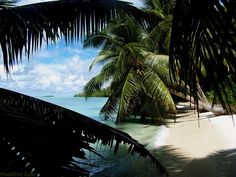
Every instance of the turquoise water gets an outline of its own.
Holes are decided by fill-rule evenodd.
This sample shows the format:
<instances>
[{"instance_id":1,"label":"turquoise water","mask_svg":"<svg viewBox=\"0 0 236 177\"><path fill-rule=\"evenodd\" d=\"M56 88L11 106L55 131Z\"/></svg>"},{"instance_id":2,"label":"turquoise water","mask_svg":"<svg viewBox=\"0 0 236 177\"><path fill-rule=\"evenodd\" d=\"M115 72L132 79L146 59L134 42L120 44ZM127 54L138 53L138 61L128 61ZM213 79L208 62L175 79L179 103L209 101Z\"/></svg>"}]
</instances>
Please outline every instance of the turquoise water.
<instances>
[{"instance_id":1,"label":"turquoise water","mask_svg":"<svg viewBox=\"0 0 236 177\"><path fill-rule=\"evenodd\" d=\"M92 118L96 120L101 120L100 116L99 115L100 110L107 100L107 98L105 97L92 97L87 99L87 100L83 97L38 97L41 99L69 109Z\"/></svg>"},{"instance_id":2,"label":"turquoise water","mask_svg":"<svg viewBox=\"0 0 236 177\"><path fill-rule=\"evenodd\" d=\"M148 149L154 153L156 152L157 143L161 141L160 132L160 127L151 125L140 124L136 123L125 123L117 125L114 124L114 120L112 121L103 121L99 116L100 109L104 105L108 98L90 98L86 100L82 97L39 97L41 99L72 110L97 120L114 127L118 129L126 132L141 143ZM94 158L94 164L98 164L98 168L92 168L93 172L90 176L99 177L151 177L158 176L156 169L150 161L143 158L137 155L131 155L127 153L127 147L121 145L119 149L117 155L114 155L113 150L107 150L107 147L101 147L100 145L97 147L95 146L96 151L101 154L105 158ZM87 154L90 156L92 154Z\"/></svg>"}]
</instances>

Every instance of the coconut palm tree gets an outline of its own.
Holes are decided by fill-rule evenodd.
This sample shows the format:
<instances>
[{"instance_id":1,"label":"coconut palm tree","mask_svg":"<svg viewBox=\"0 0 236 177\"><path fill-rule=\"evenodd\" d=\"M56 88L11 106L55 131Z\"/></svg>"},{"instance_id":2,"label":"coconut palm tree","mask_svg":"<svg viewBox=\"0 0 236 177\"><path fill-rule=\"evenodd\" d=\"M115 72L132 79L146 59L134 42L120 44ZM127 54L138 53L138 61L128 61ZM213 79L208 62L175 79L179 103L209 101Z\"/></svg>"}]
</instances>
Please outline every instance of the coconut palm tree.
<instances>
[{"instance_id":1,"label":"coconut palm tree","mask_svg":"<svg viewBox=\"0 0 236 177\"><path fill-rule=\"evenodd\" d=\"M91 145L99 142L104 145L109 145L116 153L120 143L129 144L129 152L136 152L145 157L149 157L153 162L161 174L166 174L165 170L153 156L141 145L127 134L117 130L69 110L25 95L0 88L0 93L0 154L0 170L2 174L10 176L22 175L33 176L89 176L89 171L92 164L86 160L86 151L99 155ZM15 7L17 6L9 6L9 3L0 2L0 19L1 23L0 32L0 42L3 62L7 73L9 73L11 68L20 61L23 55L29 56L40 48L43 41L49 42L50 41L55 42L63 36L68 44L82 38L84 34L95 33L103 29L109 20L119 16L120 12L124 11L133 16L139 17L141 12L128 3L119 1L111 0L97 1L99 0L80 0L66 1L62 0L60 1L47 2Z\"/></svg>"},{"instance_id":2,"label":"coconut palm tree","mask_svg":"<svg viewBox=\"0 0 236 177\"><path fill-rule=\"evenodd\" d=\"M231 81L235 81L236 57L236 4L234 0L225 1L225 0L200 1L196 0L177 0L174 13L170 50L170 63L172 78L174 81L177 75L181 77L190 87L195 98L197 98L196 91L198 82L208 85L211 89L215 91L215 95L217 95L223 106L226 109L230 112L227 105L229 96L226 90L226 85L231 85Z\"/></svg>"},{"instance_id":3,"label":"coconut palm tree","mask_svg":"<svg viewBox=\"0 0 236 177\"><path fill-rule=\"evenodd\" d=\"M169 113L174 114L176 110L170 93L177 96L188 100L193 103L195 103L188 86L185 86L183 80L179 84L180 79L175 83L171 81L168 69L169 67L169 63L168 56L162 55L157 55L155 49L154 52L150 46L150 40L155 41L153 33L157 33L158 31L154 29L150 33L146 31L131 19L124 17L119 21L112 23L106 28L101 33L89 36L85 41L84 47L92 46L101 48L101 51L98 56L93 62L90 67L90 70L96 64L105 64L100 73L89 81L84 88L85 93L88 98L91 94L101 89L105 83L110 82L112 93L107 102L103 107L100 113L106 119L113 116L114 113L117 113L117 123L121 121L130 115L140 115L141 119L147 116L155 119L164 117ZM212 108L209 104L199 84L197 86L197 97L200 101L198 106L202 109L212 111L216 114L224 114L225 112L219 107ZM149 110L153 110L151 115ZM151 35L153 39L149 39Z\"/></svg>"},{"instance_id":4,"label":"coconut palm tree","mask_svg":"<svg viewBox=\"0 0 236 177\"><path fill-rule=\"evenodd\" d=\"M176 111L174 102L168 90L159 75L160 70L156 71L158 60L162 57L148 51L143 42L145 39L145 32L136 22L129 18L125 18L108 26L105 30L98 34L88 37L85 42L85 46L101 47L101 51L98 56L94 61L91 66L98 63L105 63L105 64L100 73L89 81L86 85L84 89L87 96L96 91L102 88L103 84L109 80L112 93L107 102L102 108L101 113L105 118L111 117L113 113L117 111L117 118L116 122L119 122L125 119L128 115L136 114L140 115L142 119L148 116L154 119L160 118L169 113L175 114Z\"/></svg>"}]
</instances>

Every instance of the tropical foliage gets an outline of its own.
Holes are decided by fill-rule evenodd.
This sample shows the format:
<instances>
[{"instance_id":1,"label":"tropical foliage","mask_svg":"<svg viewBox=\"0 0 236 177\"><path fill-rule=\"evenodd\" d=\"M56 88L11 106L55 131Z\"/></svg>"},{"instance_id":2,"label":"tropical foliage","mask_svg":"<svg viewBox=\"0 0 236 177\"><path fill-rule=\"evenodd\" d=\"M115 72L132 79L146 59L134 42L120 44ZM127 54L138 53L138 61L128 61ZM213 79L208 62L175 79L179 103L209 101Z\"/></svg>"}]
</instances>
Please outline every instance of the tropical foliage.
<instances>
[{"instance_id":1,"label":"tropical foliage","mask_svg":"<svg viewBox=\"0 0 236 177\"><path fill-rule=\"evenodd\" d=\"M172 0L145 0L144 3L145 7L143 10L148 17L148 22L149 26L148 29L149 33L147 37L145 42L150 51L160 54L164 54L168 55L169 53L169 46L171 34L172 21L173 17L174 1Z\"/></svg>"},{"instance_id":2,"label":"tropical foliage","mask_svg":"<svg viewBox=\"0 0 236 177\"><path fill-rule=\"evenodd\" d=\"M101 89L102 85L107 82L110 82L110 86L112 93L107 102L103 107L100 114L106 118L111 117L113 113L117 111L117 122L121 121L130 115L140 115L141 118L150 117L154 119L160 118L169 113L175 114L176 111L174 102L169 92L162 79L166 77L162 70L168 71L168 65L161 65L165 67L161 69L158 65L164 61L168 63L168 58L160 56L148 51L148 49L145 45L146 33L136 22L126 16L118 21L112 23L100 33L88 37L85 41L85 46L101 47L101 51L98 56L93 62L91 66L98 63L105 63L100 73L89 81L84 88L87 97L89 96L94 92Z\"/></svg>"},{"instance_id":3,"label":"tropical foliage","mask_svg":"<svg viewBox=\"0 0 236 177\"><path fill-rule=\"evenodd\" d=\"M129 144L128 152L136 152L145 157L149 157L156 166L161 174L166 174L165 170L153 156L141 145L126 134L81 115L63 108L20 94L9 91L4 89L0 89L0 147L0 172L18 172L22 174L28 171L27 175L34 176L88 176L89 172L85 167L93 164L85 162L85 152L87 151L99 155L90 145L98 142L111 147L116 153L120 143ZM62 0L58 1L40 3L16 7L3 2L0 3L0 20L1 24L0 31L0 42L3 62L7 73L11 71L11 67L21 61L23 55L29 56L39 49L44 41L47 43L54 42L63 37L68 44L82 38L85 34L96 33L105 27L109 20L119 16L120 12L126 12L132 17L142 20L141 12L128 3L114 0L76 0L70 1Z\"/></svg>"},{"instance_id":4,"label":"tropical foliage","mask_svg":"<svg viewBox=\"0 0 236 177\"><path fill-rule=\"evenodd\" d=\"M174 15L171 39L170 52L170 64L172 76L172 79L175 80L176 76L179 76L190 86L191 92L197 99L196 91L198 82L209 87L213 90L224 107L229 111L228 103L230 95L226 88L227 85L234 93L233 95L235 98L235 93L231 86L231 79L235 81L236 59L236 2L233 0L214 0L210 1L200 0L182 0L176 1L176 6L174 11Z\"/></svg>"}]
</instances>

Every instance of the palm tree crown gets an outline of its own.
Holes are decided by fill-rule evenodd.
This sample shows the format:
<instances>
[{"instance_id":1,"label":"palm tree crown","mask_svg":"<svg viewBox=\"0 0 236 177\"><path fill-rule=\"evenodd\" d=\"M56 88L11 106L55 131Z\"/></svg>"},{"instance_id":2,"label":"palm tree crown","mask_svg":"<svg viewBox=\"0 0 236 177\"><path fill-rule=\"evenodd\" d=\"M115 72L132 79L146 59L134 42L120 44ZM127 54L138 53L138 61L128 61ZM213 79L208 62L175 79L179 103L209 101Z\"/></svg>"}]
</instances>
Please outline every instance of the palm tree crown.
<instances>
[{"instance_id":1,"label":"palm tree crown","mask_svg":"<svg viewBox=\"0 0 236 177\"><path fill-rule=\"evenodd\" d=\"M139 114L143 119L146 115L155 119L163 117L164 113L175 113L175 106L171 96L167 88L159 76L159 72L154 69L159 63L154 61L160 59L160 56L148 51L148 49L143 42L145 42L146 33L138 24L131 19L126 17L117 22L117 21L109 25L105 30L98 34L88 37L85 42L85 47L91 45L95 47L101 46L102 50L92 64L92 66L97 63L105 63L105 64L99 75L96 76L87 83L85 87L85 92L88 96L95 91L100 89L105 82L110 81L110 85L112 93L107 102L101 110L101 114L106 118L112 116L112 113L117 111L117 122L121 121L129 115ZM153 111L150 113L150 108Z\"/></svg>"}]
</instances>

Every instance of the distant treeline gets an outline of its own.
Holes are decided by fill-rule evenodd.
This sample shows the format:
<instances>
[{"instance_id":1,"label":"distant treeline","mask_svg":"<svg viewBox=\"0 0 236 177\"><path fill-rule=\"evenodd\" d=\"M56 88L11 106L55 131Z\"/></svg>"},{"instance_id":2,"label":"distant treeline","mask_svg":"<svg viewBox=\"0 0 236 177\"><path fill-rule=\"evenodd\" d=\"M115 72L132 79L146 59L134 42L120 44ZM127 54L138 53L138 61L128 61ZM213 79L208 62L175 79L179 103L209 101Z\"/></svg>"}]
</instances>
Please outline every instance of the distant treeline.
<instances>
[{"instance_id":1,"label":"distant treeline","mask_svg":"<svg viewBox=\"0 0 236 177\"><path fill-rule=\"evenodd\" d=\"M85 96L90 97L109 97L111 93L111 92L110 88L106 88L104 89L103 89L99 91L97 91L91 94L92 95L87 95L83 92L84 93L79 93L73 96L76 97L87 97Z\"/></svg>"}]
</instances>

